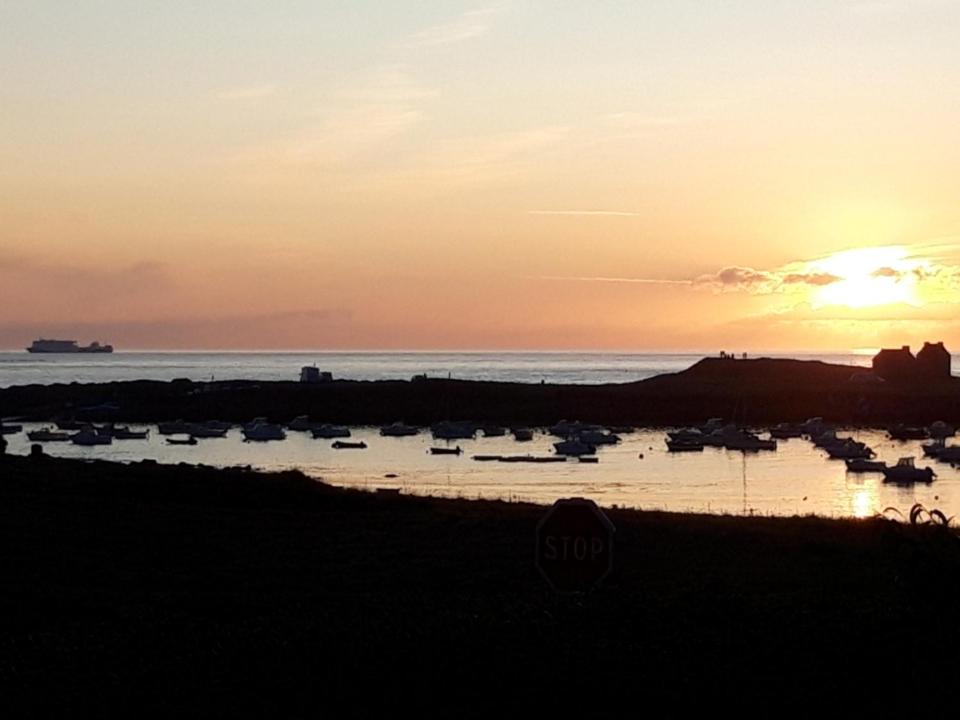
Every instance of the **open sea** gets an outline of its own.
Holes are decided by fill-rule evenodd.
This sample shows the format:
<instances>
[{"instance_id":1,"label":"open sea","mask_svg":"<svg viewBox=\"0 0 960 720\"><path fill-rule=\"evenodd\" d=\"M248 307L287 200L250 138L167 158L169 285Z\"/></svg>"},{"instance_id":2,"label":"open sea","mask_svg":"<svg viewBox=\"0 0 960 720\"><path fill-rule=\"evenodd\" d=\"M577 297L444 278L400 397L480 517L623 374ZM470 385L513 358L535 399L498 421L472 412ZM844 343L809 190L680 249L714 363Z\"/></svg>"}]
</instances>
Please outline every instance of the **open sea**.
<instances>
[{"instance_id":1,"label":"open sea","mask_svg":"<svg viewBox=\"0 0 960 720\"><path fill-rule=\"evenodd\" d=\"M595 384L632 382L659 374L683 371L702 358L704 354L603 353L563 352L133 352L118 352L111 354L31 354L22 352L0 352L0 387L38 383L100 382L143 379L168 381L182 377L196 381L249 379L256 380L297 380L302 366L315 365L321 370L332 372L335 378L358 380L409 379L418 374L455 379L536 383ZM795 354L781 356L869 366L871 356L859 354Z\"/></svg>"},{"instance_id":2,"label":"open sea","mask_svg":"<svg viewBox=\"0 0 960 720\"><path fill-rule=\"evenodd\" d=\"M559 497L588 496L602 505L734 514L868 516L893 506L906 514L916 501L951 515L960 514L960 471L948 465L923 460L919 441L892 442L883 431L850 429L847 433L873 447L878 458L893 463L902 456L917 456L919 465L931 464L938 476L932 484L900 487L884 483L882 474L848 474L842 461L833 461L805 440L780 441L776 452L746 453L709 448L702 453L668 454L662 429L642 429L624 436L619 445L598 449L599 463L508 464L472 461L472 454L552 454L554 438L540 430L531 443L516 443L510 436L460 441L462 456L430 455L429 447L449 444L431 439L428 430L410 438L383 438L374 427L352 427L353 437L367 442L366 450L335 450L329 440L314 440L309 433L289 432L286 441L247 444L236 427L223 439L200 440L197 446L170 446L153 426L147 440L115 441L112 446L80 447L67 443L48 443L45 450L52 455L128 462L148 458L170 463L187 462L219 466L246 465L269 470L295 468L333 484L365 488L396 488L404 492L439 496L497 498L548 503ZM296 380L303 365L313 365L346 379L408 379L418 374L476 380L591 384L629 382L659 374L684 370L701 358L701 354L582 353L173 353L115 353L111 355L34 355L0 352L0 386L141 379L218 379ZM793 354L794 357L869 366L869 354ZM10 453L28 453L26 432L7 436ZM29 423L24 430L37 429L41 424Z\"/></svg>"}]
</instances>

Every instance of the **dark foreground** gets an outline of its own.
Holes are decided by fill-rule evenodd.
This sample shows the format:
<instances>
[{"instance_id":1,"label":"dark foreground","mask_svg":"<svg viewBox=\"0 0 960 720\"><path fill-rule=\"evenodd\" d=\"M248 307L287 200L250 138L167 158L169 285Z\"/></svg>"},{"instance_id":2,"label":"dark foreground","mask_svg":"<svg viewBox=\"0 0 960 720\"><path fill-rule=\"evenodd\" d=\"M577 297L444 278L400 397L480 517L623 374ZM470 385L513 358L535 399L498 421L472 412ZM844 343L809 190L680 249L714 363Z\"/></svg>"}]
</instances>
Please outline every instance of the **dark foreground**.
<instances>
[{"instance_id":1,"label":"dark foreground","mask_svg":"<svg viewBox=\"0 0 960 720\"><path fill-rule=\"evenodd\" d=\"M0 460L0 675L6 707L22 707L38 715L145 714L313 716L367 713L382 707L398 717L408 707L513 716L522 709L592 705L595 715L619 713L625 703L636 714L658 699L677 707L733 701L757 713L803 711L828 694L863 707L899 700L936 709L957 676L956 650L960 632L960 543L951 532L884 521L740 518L609 511L617 530L617 568L602 588L583 599L557 598L532 567L534 528L545 509L530 505L407 498L337 490L292 473L268 476L248 472L7 457Z\"/></svg>"}]
</instances>

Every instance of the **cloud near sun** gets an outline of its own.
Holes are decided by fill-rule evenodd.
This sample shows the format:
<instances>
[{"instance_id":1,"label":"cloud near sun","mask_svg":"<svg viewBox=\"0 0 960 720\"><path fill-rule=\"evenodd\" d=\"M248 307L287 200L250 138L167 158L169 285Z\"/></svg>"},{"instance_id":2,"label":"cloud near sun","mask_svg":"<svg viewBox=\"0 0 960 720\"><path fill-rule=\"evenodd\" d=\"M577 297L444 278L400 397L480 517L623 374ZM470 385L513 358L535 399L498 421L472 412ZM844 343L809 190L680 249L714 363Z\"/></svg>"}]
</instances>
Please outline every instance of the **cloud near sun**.
<instances>
[{"instance_id":1,"label":"cloud near sun","mask_svg":"<svg viewBox=\"0 0 960 720\"><path fill-rule=\"evenodd\" d=\"M796 261L774 269L759 269L742 266L727 266L716 272L683 279L592 277L549 279L574 279L587 281L614 282L684 286L716 292L787 296L816 310L829 307L865 308L883 306L921 307L933 303L960 304L960 261L953 256L959 248L952 246L913 247L901 246L883 246L845 250L812 260Z\"/></svg>"}]
</instances>

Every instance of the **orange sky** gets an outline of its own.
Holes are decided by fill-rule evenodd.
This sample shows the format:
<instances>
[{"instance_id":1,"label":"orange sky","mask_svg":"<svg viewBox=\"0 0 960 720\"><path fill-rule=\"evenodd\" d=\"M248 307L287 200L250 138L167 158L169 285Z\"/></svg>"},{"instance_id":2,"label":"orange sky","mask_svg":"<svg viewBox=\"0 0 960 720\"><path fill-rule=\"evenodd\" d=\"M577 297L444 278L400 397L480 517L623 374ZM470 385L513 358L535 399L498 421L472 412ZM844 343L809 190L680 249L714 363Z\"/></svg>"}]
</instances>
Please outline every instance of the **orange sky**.
<instances>
[{"instance_id":1,"label":"orange sky","mask_svg":"<svg viewBox=\"0 0 960 720\"><path fill-rule=\"evenodd\" d=\"M297 2L273 10L212 2L200 8L161 5L139 14L114 1L81 11L50 2L12 4L0 10L0 106L0 347L20 348L41 334L110 342L121 348L261 348L840 349L941 339L960 347L955 272L960 265L959 163L958 6L937 0L791 3L745 1L731 5L679 2L644 8L616 2L589 9L526 1L478 6L454 2L335 7ZM852 248L879 248L850 258L828 272L830 257Z\"/></svg>"}]
</instances>

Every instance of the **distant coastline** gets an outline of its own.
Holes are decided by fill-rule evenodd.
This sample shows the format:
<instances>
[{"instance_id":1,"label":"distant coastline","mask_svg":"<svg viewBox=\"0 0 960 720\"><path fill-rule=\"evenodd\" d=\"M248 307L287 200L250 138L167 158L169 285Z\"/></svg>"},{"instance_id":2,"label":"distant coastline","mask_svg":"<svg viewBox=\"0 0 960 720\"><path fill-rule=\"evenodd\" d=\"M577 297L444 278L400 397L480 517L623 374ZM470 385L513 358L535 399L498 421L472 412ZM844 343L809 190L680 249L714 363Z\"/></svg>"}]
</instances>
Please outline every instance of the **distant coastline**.
<instances>
[{"instance_id":1,"label":"distant coastline","mask_svg":"<svg viewBox=\"0 0 960 720\"><path fill-rule=\"evenodd\" d=\"M4 415L46 420L72 413L86 413L90 419L144 422L179 419L202 421L212 418L240 422L262 415L280 423L305 414L322 421L362 425L403 421L420 425L450 419L545 425L566 418L607 424L666 425L699 422L708 417L722 417L742 424L799 421L815 416L847 425L874 425L960 421L960 378L947 378L941 382L863 383L856 378L865 374L862 366L784 359L733 359L703 358L684 371L660 374L640 381L591 385L575 384L482 382L428 377L420 380L342 381L309 385L283 381L137 381L104 383L38 384L0 389L0 402Z\"/></svg>"}]
</instances>

